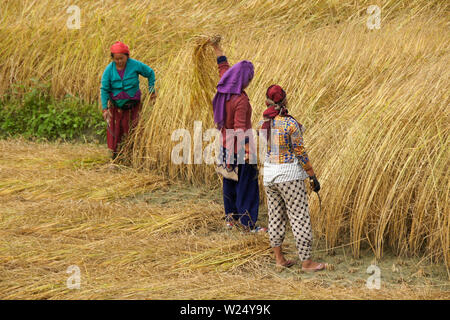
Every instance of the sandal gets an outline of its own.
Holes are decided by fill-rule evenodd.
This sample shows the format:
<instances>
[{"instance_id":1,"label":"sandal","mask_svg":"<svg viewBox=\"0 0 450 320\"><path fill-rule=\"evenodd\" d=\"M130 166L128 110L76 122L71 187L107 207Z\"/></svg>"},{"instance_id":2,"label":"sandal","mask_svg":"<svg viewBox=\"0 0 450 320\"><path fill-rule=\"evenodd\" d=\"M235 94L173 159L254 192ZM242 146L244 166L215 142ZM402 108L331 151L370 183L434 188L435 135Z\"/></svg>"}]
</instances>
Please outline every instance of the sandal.
<instances>
[{"instance_id":1,"label":"sandal","mask_svg":"<svg viewBox=\"0 0 450 320\"><path fill-rule=\"evenodd\" d=\"M226 223L226 229L230 230L234 228L232 227L235 227L235 222L237 221L233 219L230 215L226 215L224 218Z\"/></svg>"},{"instance_id":2,"label":"sandal","mask_svg":"<svg viewBox=\"0 0 450 320\"><path fill-rule=\"evenodd\" d=\"M293 260L286 260L286 262L282 265L277 264L277 267L281 267L288 268L296 264L297 263Z\"/></svg>"},{"instance_id":3,"label":"sandal","mask_svg":"<svg viewBox=\"0 0 450 320\"><path fill-rule=\"evenodd\" d=\"M326 263L319 263L316 267L312 268L306 268L302 267L302 271L308 272L312 272L321 271L326 269L327 265Z\"/></svg>"},{"instance_id":4,"label":"sandal","mask_svg":"<svg viewBox=\"0 0 450 320\"><path fill-rule=\"evenodd\" d=\"M260 226L253 228L255 229L250 230L250 232L255 233L267 233L268 229L263 227L258 227Z\"/></svg>"}]
</instances>

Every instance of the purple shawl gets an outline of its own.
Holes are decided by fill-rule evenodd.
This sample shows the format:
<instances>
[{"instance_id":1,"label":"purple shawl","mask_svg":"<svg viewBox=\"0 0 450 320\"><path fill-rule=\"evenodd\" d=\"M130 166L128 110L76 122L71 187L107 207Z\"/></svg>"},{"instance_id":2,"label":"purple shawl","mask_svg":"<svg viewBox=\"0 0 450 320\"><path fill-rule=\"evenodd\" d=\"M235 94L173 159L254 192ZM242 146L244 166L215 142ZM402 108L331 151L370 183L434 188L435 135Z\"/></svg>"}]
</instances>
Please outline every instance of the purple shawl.
<instances>
[{"instance_id":1,"label":"purple shawl","mask_svg":"<svg viewBox=\"0 0 450 320\"><path fill-rule=\"evenodd\" d=\"M252 79L254 75L254 69L253 65L250 61L244 60L234 65L224 73L217 86L217 92L213 100L214 121L220 131L224 125L226 114L225 102L230 99L232 94L241 94L244 89Z\"/></svg>"}]
</instances>

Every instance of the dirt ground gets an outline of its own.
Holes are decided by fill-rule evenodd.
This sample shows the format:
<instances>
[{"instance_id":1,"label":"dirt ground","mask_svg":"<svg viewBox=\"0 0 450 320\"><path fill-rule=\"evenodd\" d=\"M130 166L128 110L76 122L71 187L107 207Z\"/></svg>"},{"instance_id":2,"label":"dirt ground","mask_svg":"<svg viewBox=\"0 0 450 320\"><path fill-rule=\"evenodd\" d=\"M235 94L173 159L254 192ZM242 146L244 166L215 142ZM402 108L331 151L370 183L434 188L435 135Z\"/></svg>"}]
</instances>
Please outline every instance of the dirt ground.
<instances>
[{"instance_id":1,"label":"dirt ground","mask_svg":"<svg viewBox=\"0 0 450 320\"><path fill-rule=\"evenodd\" d=\"M328 254L320 240L314 242L313 254L315 259L332 264L334 268L320 273L303 273L298 264L288 269L279 269L275 266L267 236L246 233L240 230L226 230L224 226L221 194L221 190L189 186L177 181L169 181L154 172L137 172L130 168L118 166L110 170L106 147L90 144L65 144L37 143L20 140L0 141L0 299L450 299L450 285L444 264L431 264L425 259L415 257L400 258L387 251L381 261L375 261L371 251L367 247L359 260L352 257L349 245L344 244ZM367 287L368 267L375 264L380 270L380 289ZM283 247L287 257L296 259L296 249L290 231ZM73 280L70 265L78 268L80 275L80 289L69 287ZM267 211L262 204L258 225L267 226Z\"/></svg>"}]
</instances>

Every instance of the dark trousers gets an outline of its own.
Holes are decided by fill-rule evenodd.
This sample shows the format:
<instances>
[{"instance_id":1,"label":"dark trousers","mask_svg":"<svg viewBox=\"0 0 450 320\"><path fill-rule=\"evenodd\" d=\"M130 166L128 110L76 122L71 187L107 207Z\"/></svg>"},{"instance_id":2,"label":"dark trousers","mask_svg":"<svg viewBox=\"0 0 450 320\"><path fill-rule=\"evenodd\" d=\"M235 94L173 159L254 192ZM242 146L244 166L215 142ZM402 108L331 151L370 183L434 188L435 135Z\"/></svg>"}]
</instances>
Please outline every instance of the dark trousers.
<instances>
[{"instance_id":1,"label":"dark trousers","mask_svg":"<svg viewBox=\"0 0 450 320\"><path fill-rule=\"evenodd\" d=\"M228 219L240 220L242 225L251 229L254 228L258 217L259 201L258 171L256 165L246 164L238 164L238 181L223 178L223 195L225 212Z\"/></svg>"}]
</instances>

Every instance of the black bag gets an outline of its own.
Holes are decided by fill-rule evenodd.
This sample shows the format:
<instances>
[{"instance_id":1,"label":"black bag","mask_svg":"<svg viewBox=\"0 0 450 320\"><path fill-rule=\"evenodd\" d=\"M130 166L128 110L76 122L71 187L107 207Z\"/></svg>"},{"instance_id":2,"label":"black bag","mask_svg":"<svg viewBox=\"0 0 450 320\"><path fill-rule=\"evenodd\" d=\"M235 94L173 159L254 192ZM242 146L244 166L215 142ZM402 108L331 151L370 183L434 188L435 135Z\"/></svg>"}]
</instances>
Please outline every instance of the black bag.
<instances>
[{"instance_id":1,"label":"black bag","mask_svg":"<svg viewBox=\"0 0 450 320\"><path fill-rule=\"evenodd\" d=\"M112 100L113 105L117 108L121 109L122 110L127 110L131 109L139 104L140 101L138 100L130 100L125 103L122 107L118 107L118 106L114 100Z\"/></svg>"}]
</instances>

